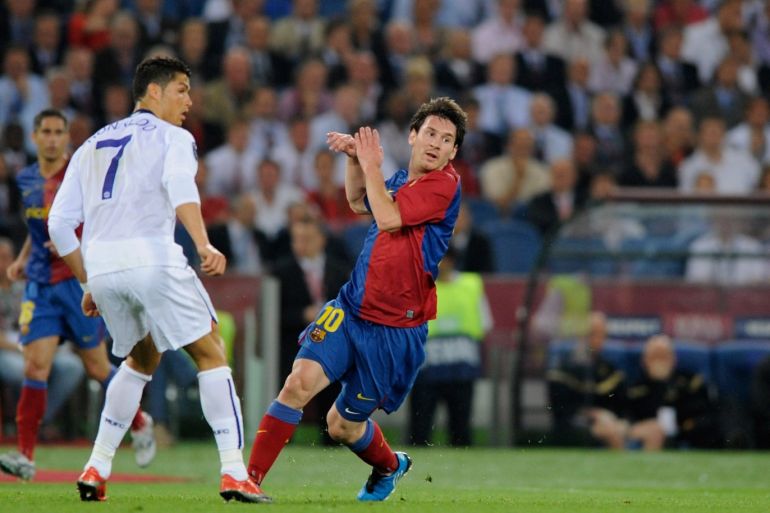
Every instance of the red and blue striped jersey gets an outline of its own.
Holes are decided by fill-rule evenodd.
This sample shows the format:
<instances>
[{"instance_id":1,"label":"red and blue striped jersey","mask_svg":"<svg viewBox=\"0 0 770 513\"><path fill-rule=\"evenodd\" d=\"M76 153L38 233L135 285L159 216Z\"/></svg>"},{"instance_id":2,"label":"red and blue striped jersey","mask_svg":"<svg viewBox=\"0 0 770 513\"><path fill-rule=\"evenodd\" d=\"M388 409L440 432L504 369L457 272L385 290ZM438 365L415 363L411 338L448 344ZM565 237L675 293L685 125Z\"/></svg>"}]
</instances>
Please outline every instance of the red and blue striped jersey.
<instances>
[{"instance_id":1,"label":"red and blue striped jersey","mask_svg":"<svg viewBox=\"0 0 770 513\"><path fill-rule=\"evenodd\" d=\"M399 208L402 224L400 229L391 233L378 230L374 221L367 234L362 251L356 263L350 279L342 288L339 295L340 300L362 319L392 327L415 327L435 318L437 301L434 283L438 273L438 264L446 252L458 213L461 199L460 177L449 163L444 169L432 171L412 181L407 181L408 173L403 168L386 181L386 186Z\"/></svg>"},{"instance_id":2,"label":"red and blue striped jersey","mask_svg":"<svg viewBox=\"0 0 770 513\"><path fill-rule=\"evenodd\" d=\"M37 162L22 169L17 176L17 183L22 195L22 199L24 214L31 240L31 251L25 271L29 281L45 284L54 284L73 277L72 273L62 259L54 255L45 245L50 239L48 232L47 222L50 208L64 177L67 165L54 175L46 179L41 175L39 166Z\"/></svg>"}]
</instances>

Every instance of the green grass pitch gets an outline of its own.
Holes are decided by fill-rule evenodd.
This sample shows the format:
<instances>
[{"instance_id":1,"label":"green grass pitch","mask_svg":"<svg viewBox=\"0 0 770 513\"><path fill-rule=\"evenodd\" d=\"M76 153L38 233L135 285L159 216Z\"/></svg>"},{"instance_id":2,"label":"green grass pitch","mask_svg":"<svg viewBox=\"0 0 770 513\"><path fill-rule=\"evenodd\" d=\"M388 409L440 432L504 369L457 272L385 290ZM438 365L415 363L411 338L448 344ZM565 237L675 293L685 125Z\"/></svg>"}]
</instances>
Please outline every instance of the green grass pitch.
<instances>
[{"instance_id":1,"label":"green grass pitch","mask_svg":"<svg viewBox=\"0 0 770 513\"><path fill-rule=\"evenodd\" d=\"M451 449L447 448L409 449L416 465L385 504L360 504L353 499L368 474L367 467L344 448L329 449L288 446L265 481L265 490L276 499L273 505L225 504L218 496L218 463L214 443L185 444L161 451L147 473L185 476L191 481L179 484L109 484L107 503L80 503L74 484L22 483L0 484L0 513L140 512L149 513L244 511L250 508L264 508L274 512L332 512L336 513L386 511L453 513L497 512L536 513L694 512L701 513L770 512L770 455L761 453L696 452L622 453L594 450L520 449ZM87 458L88 448L42 447L37 450L38 468L79 469ZM120 449L113 471L138 473L130 449Z\"/></svg>"}]
</instances>

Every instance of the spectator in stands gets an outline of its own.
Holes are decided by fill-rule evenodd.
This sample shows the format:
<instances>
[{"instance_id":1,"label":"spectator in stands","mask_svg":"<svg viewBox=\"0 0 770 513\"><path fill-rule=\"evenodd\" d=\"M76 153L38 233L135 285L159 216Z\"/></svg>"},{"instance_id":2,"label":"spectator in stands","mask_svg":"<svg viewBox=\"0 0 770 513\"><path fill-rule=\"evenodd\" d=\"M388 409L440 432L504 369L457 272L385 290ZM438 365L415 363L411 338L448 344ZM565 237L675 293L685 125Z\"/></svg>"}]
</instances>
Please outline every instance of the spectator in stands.
<instances>
[{"instance_id":1,"label":"spectator in stands","mask_svg":"<svg viewBox=\"0 0 770 513\"><path fill-rule=\"evenodd\" d=\"M214 2L208 1L203 17L210 21L208 25L209 41L209 57L217 61L232 48L245 46L246 42L246 35L245 31L246 21L260 15L264 5L264 0L232 0L227 3L227 8L222 16L213 16L209 8Z\"/></svg>"},{"instance_id":2,"label":"spectator in stands","mask_svg":"<svg viewBox=\"0 0 770 513\"><path fill-rule=\"evenodd\" d=\"M50 107L62 112L69 121L75 116L76 112L72 106L69 76L63 68L53 67L47 71L45 77L50 99Z\"/></svg>"},{"instance_id":3,"label":"spectator in stands","mask_svg":"<svg viewBox=\"0 0 770 513\"><path fill-rule=\"evenodd\" d=\"M501 142L496 138L490 137L481 130L478 124L479 112L479 104L472 96L460 103L467 116L466 125L466 131L463 146L459 149L454 161L458 165L467 165L472 172L471 180L464 179L462 183L463 194L472 197L479 196L478 178L481 168L488 159L501 153ZM404 122L404 138L408 132L408 117ZM408 164L408 153L402 153L403 157ZM402 151L407 152L410 147L408 143Z\"/></svg>"},{"instance_id":4,"label":"spectator in stands","mask_svg":"<svg viewBox=\"0 0 770 513\"><path fill-rule=\"evenodd\" d=\"M271 47L293 62L297 62L308 55L317 53L323 48L325 21L318 14L318 0L292 0L292 14L278 20L272 28L271 39Z\"/></svg>"},{"instance_id":5,"label":"spectator in stands","mask_svg":"<svg viewBox=\"0 0 770 513\"><path fill-rule=\"evenodd\" d=\"M405 80L407 63L410 57L414 55L415 41L411 25L405 22L391 21L385 26L385 51L380 58L379 68L385 89L389 92L399 89L403 84Z\"/></svg>"},{"instance_id":6,"label":"spectator in stands","mask_svg":"<svg viewBox=\"0 0 770 513\"><path fill-rule=\"evenodd\" d=\"M136 68L143 57L145 49L140 44L138 22L129 12L121 11L114 15L110 22L110 43L95 54L94 67L98 72L94 74L95 90L97 97L106 84L118 83L130 89Z\"/></svg>"},{"instance_id":7,"label":"spectator in stands","mask_svg":"<svg viewBox=\"0 0 770 513\"><path fill-rule=\"evenodd\" d=\"M92 51L86 48L70 48L67 53L65 59L65 66L70 79L70 90L73 107L83 114L92 115L96 112L97 102L93 79L94 55Z\"/></svg>"},{"instance_id":8,"label":"spectator in stands","mask_svg":"<svg viewBox=\"0 0 770 513\"><path fill-rule=\"evenodd\" d=\"M728 35L729 54L735 61L738 68L737 75L737 80L738 88L747 95L756 95L759 91L757 64L750 43L747 32L743 31L734 31Z\"/></svg>"},{"instance_id":9,"label":"spectator in stands","mask_svg":"<svg viewBox=\"0 0 770 513\"><path fill-rule=\"evenodd\" d=\"M280 331L281 337L279 378L281 383L290 372L296 352L298 336L316 317L325 303L336 296L339 290L348 278L350 270L347 265L326 251L326 237L323 226L316 219L307 218L294 222L290 225L291 247L291 255L275 263L272 273L280 282ZM326 440L324 411L333 403L339 391L339 386L333 386L328 388L314 399L316 406L312 403L306 407L306 412L311 415L314 410Z\"/></svg>"},{"instance_id":10,"label":"spectator in stands","mask_svg":"<svg viewBox=\"0 0 770 513\"><path fill-rule=\"evenodd\" d=\"M466 0L462 2L454 2L444 1L436 2L439 6L435 16L439 27L461 27L465 28L475 26L487 18L495 15L498 0ZM391 17L398 20L407 20L411 18L416 0L394 0L390 2L379 2L383 4L392 3L391 12Z\"/></svg>"},{"instance_id":11,"label":"spectator in stands","mask_svg":"<svg viewBox=\"0 0 770 513\"><path fill-rule=\"evenodd\" d=\"M707 18L703 21L686 26L683 33L682 56L685 60L692 62L697 66L700 80L703 84L710 83L718 64L728 55L729 46L727 40L727 35L733 31L743 30L742 7L742 0L725 0L719 5L716 16Z\"/></svg>"},{"instance_id":12,"label":"spectator in stands","mask_svg":"<svg viewBox=\"0 0 770 513\"><path fill-rule=\"evenodd\" d=\"M116 0L88 0L81 3L82 9L71 16L68 26L68 42L71 47L84 47L96 52L103 50L111 43L111 21L118 9L120 3Z\"/></svg>"},{"instance_id":13,"label":"spectator in stands","mask_svg":"<svg viewBox=\"0 0 770 513\"><path fill-rule=\"evenodd\" d=\"M770 269L767 263L767 252L759 241L749 235L745 235L740 221L723 214L715 214L710 231L697 238L690 244L685 276L688 281L700 283L711 283L730 287L753 284L766 283L770 277Z\"/></svg>"},{"instance_id":14,"label":"spectator in stands","mask_svg":"<svg viewBox=\"0 0 770 513\"><path fill-rule=\"evenodd\" d=\"M504 140L510 129L529 126L530 93L524 89L513 85L516 77L515 61L510 54L501 53L492 57L487 68L487 81L473 89L473 95L479 103L480 107L479 118L479 126L486 132Z\"/></svg>"},{"instance_id":15,"label":"spectator in stands","mask_svg":"<svg viewBox=\"0 0 770 513\"><path fill-rule=\"evenodd\" d=\"M335 176L335 154L325 149L317 151L315 158L316 188L308 193L308 199L313 202L319 207L323 219L328 223L338 226L345 223L356 221L359 216L351 210L346 197L344 186L339 183Z\"/></svg>"},{"instance_id":16,"label":"spectator in stands","mask_svg":"<svg viewBox=\"0 0 770 513\"><path fill-rule=\"evenodd\" d=\"M628 42L622 30L611 30L607 36L602 54L597 61L592 62L589 78L589 89L595 93L608 91L613 92L622 97L630 92L637 73L638 65L628 54Z\"/></svg>"},{"instance_id":17,"label":"spectator in stands","mask_svg":"<svg viewBox=\"0 0 770 513\"><path fill-rule=\"evenodd\" d=\"M333 98L327 87L328 69L322 60L311 58L302 62L297 69L297 77L294 85L283 92L279 104L279 116L286 120L298 116L311 118L328 110L333 104Z\"/></svg>"},{"instance_id":18,"label":"spectator in stands","mask_svg":"<svg viewBox=\"0 0 770 513\"><path fill-rule=\"evenodd\" d=\"M521 29L524 41L516 55L517 85L533 92L542 91L552 91L561 89L566 81L566 67L563 59L547 51L543 45L543 39L545 28L545 21L540 13L536 11L527 14Z\"/></svg>"},{"instance_id":19,"label":"spectator in stands","mask_svg":"<svg viewBox=\"0 0 770 513\"><path fill-rule=\"evenodd\" d=\"M630 56L638 63L644 63L651 61L656 51L655 31L652 26L650 14L652 1L650 0L627 0L622 29L628 42Z\"/></svg>"},{"instance_id":20,"label":"spectator in stands","mask_svg":"<svg viewBox=\"0 0 770 513\"><path fill-rule=\"evenodd\" d=\"M75 111L69 125L70 141L70 147L69 154L73 154L94 132L94 125L93 118L79 111Z\"/></svg>"},{"instance_id":21,"label":"spectator in stands","mask_svg":"<svg viewBox=\"0 0 770 513\"><path fill-rule=\"evenodd\" d=\"M433 65L431 61L425 56L416 56L409 59L406 66L405 81L403 85L403 89L406 94L407 101L407 110L413 112L417 110L419 106L436 96Z\"/></svg>"},{"instance_id":22,"label":"spectator in stands","mask_svg":"<svg viewBox=\"0 0 770 513\"><path fill-rule=\"evenodd\" d=\"M9 169L14 176L31 161L31 156L26 150L24 144L25 135L24 130L18 122L11 122L6 125L2 133L2 143L0 143L0 149L2 149L2 156Z\"/></svg>"},{"instance_id":23,"label":"spectator in stands","mask_svg":"<svg viewBox=\"0 0 770 513\"><path fill-rule=\"evenodd\" d=\"M693 112L699 121L707 117L721 117L729 129L741 121L750 97L738 88L738 64L735 58L728 56L721 62L717 68L713 85L702 89L695 93L691 103Z\"/></svg>"},{"instance_id":24,"label":"spectator in stands","mask_svg":"<svg viewBox=\"0 0 770 513\"><path fill-rule=\"evenodd\" d=\"M713 448L719 446L719 434L714 407L703 375L686 372L676 368L677 360L671 340L665 335L657 335L650 338L644 346L641 363L642 375L638 383L629 386L628 390L630 426L627 437L632 443L637 442L646 450L661 450L667 440L678 446L697 448Z\"/></svg>"},{"instance_id":25,"label":"spectator in stands","mask_svg":"<svg viewBox=\"0 0 770 513\"><path fill-rule=\"evenodd\" d=\"M472 273L492 273L495 269L494 255L489 237L476 227L471 210L466 202L461 203L452 238L450 240L450 246L453 252L454 266L457 270Z\"/></svg>"},{"instance_id":26,"label":"spectator in stands","mask_svg":"<svg viewBox=\"0 0 770 513\"><path fill-rule=\"evenodd\" d=\"M322 48L317 55L324 63L329 71L328 84L330 88L336 88L340 85L348 80L348 69L346 65L354 50L350 34L350 27L346 20L341 18L336 18L328 21L324 30L324 42Z\"/></svg>"},{"instance_id":27,"label":"spectator in stands","mask_svg":"<svg viewBox=\"0 0 770 513\"><path fill-rule=\"evenodd\" d=\"M358 51L363 51L372 52L378 59L384 56L384 39L382 31L378 23L377 2L374 0L350 0L348 3L348 16L351 26L351 37L353 45Z\"/></svg>"},{"instance_id":28,"label":"spectator in stands","mask_svg":"<svg viewBox=\"0 0 770 513\"><path fill-rule=\"evenodd\" d=\"M248 147L252 152L263 155L269 154L275 148L289 143L289 134L286 124L278 118L278 96L274 88L267 86L257 89L249 108L250 115L249 122L249 138Z\"/></svg>"},{"instance_id":29,"label":"spectator in stands","mask_svg":"<svg viewBox=\"0 0 770 513\"><path fill-rule=\"evenodd\" d=\"M228 197L234 197L243 192L252 192L258 188L257 177L255 172L262 156L252 150L248 144L249 140L249 126L247 121L243 119L237 119L229 127L227 134L227 142L223 145L210 151L205 158L208 173L206 185L206 192L210 195Z\"/></svg>"},{"instance_id":30,"label":"spectator in stands","mask_svg":"<svg viewBox=\"0 0 770 513\"><path fill-rule=\"evenodd\" d=\"M622 417L626 408L626 383L624 373L605 359L601 353L607 337L606 316L599 312L592 312L589 319L587 335L579 340L572 351L565 359L547 371L549 401L554 421L553 438L558 443L567 444L596 442L616 450L624 448L628 424Z\"/></svg>"},{"instance_id":31,"label":"spectator in stands","mask_svg":"<svg viewBox=\"0 0 770 513\"><path fill-rule=\"evenodd\" d=\"M332 108L313 117L310 122L310 146L314 149L322 148L325 144L328 132L352 133L362 125L363 120L361 116L361 97L359 91L351 85L343 84L334 91ZM303 177L303 186L308 190L313 190L316 185L314 175Z\"/></svg>"},{"instance_id":32,"label":"spectator in stands","mask_svg":"<svg viewBox=\"0 0 770 513\"><path fill-rule=\"evenodd\" d=\"M14 121L21 124L25 134L32 134L33 120L36 113L47 107L50 102L47 87L43 78L30 72L29 56L25 48L17 46L11 46L5 52L3 66L3 74L0 78L0 126L4 126ZM29 137L25 137L23 143L30 154L34 153L34 145Z\"/></svg>"},{"instance_id":33,"label":"spectator in stands","mask_svg":"<svg viewBox=\"0 0 770 513\"><path fill-rule=\"evenodd\" d=\"M165 15L162 0L135 0L132 5L135 17L139 25L141 47L148 48L157 45L163 45L172 46L177 43L178 25L176 20Z\"/></svg>"},{"instance_id":34,"label":"spectator in stands","mask_svg":"<svg viewBox=\"0 0 770 513\"><path fill-rule=\"evenodd\" d=\"M577 188L577 176L573 161L566 159L554 161L551 167L551 189L533 197L528 206L527 217L532 224L537 228L544 237L551 235L560 227L562 223L568 220L585 204L587 192Z\"/></svg>"},{"instance_id":35,"label":"spectator in stands","mask_svg":"<svg viewBox=\"0 0 770 513\"><path fill-rule=\"evenodd\" d=\"M515 54L522 46L523 41L522 34L522 22L520 10L520 0L497 0L497 14L488 17L474 28L472 34L472 52L474 60L482 64L487 64L498 54Z\"/></svg>"},{"instance_id":36,"label":"spectator in stands","mask_svg":"<svg viewBox=\"0 0 770 513\"><path fill-rule=\"evenodd\" d=\"M470 446L472 442L471 422L475 381L481 376L481 343L485 335L492 327L492 319L481 276L475 273L459 272L456 266L456 256L451 246L440 262L436 290L439 304L435 319L428 322L428 336L425 346L425 360L419 372L411 392L410 409L410 443L421 445L431 445L435 428L434 417L439 403L446 403L449 415L449 443L453 446Z\"/></svg>"},{"instance_id":37,"label":"spectator in stands","mask_svg":"<svg viewBox=\"0 0 770 513\"><path fill-rule=\"evenodd\" d=\"M626 158L627 145L621 125L621 109L619 97L615 94L610 92L598 93L593 99L591 111L591 130L597 142L596 160L601 167L612 170L618 174L621 170Z\"/></svg>"},{"instance_id":38,"label":"spectator in stands","mask_svg":"<svg viewBox=\"0 0 770 513\"><path fill-rule=\"evenodd\" d=\"M208 227L207 231L212 244L220 250L227 259L228 263L228 272L245 275L258 276L263 272L267 241L267 237L255 227L254 220L257 215L256 203L253 196L248 193L241 193L234 197L231 204L230 214L225 222L220 222Z\"/></svg>"},{"instance_id":39,"label":"spectator in stands","mask_svg":"<svg viewBox=\"0 0 770 513\"><path fill-rule=\"evenodd\" d=\"M6 15L0 23L0 51L3 51L12 46L19 46L25 48L30 48L33 43L36 1L32 0L24 1L3 1L5 9L2 13Z\"/></svg>"},{"instance_id":40,"label":"spectator in stands","mask_svg":"<svg viewBox=\"0 0 770 513\"><path fill-rule=\"evenodd\" d=\"M379 120L383 117L381 112L382 108L381 104L384 96L384 89L379 79L379 71L376 58L372 52L366 51L359 51L353 53L347 61L347 75L349 78L349 84L359 91L361 98L361 115L362 119L369 121Z\"/></svg>"},{"instance_id":41,"label":"spectator in stands","mask_svg":"<svg viewBox=\"0 0 770 513\"><path fill-rule=\"evenodd\" d=\"M693 153L695 145L695 137L693 123L693 117L689 110L683 107L675 107L670 110L663 122L663 138L666 156L678 169L682 162Z\"/></svg>"},{"instance_id":42,"label":"spectator in stands","mask_svg":"<svg viewBox=\"0 0 770 513\"><path fill-rule=\"evenodd\" d=\"M628 162L619 178L619 184L623 186L638 187L666 187L673 188L677 186L677 175L675 166L667 159L665 153L660 151L663 141L663 134L660 124L654 121L640 121L635 125L633 137L634 142L632 158Z\"/></svg>"},{"instance_id":43,"label":"spectator in stands","mask_svg":"<svg viewBox=\"0 0 770 513\"><path fill-rule=\"evenodd\" d=\"M8 238L17 243L21 243L26 233L26 228L21 216L21 195L16 183L15 174L11 172L6 163L4 158L0 154L0 237Z\"/></svg>"},{"instance_id":44,"label":"spectator in stands","mask_svg":"<svg viewBox=\"0 0 770 513\"><path fill-rule=\"evenodd\" d=\"M207 81L213 79L217 72L217 61L208 57L208 47L209 41L207 27L203 20L196 18L189 18L183 22L180 29L176 47L178 57L189 66L191 71L191 87L201 87Z\"/></svg>"},{"instance_id":45,"label":"spectator in stands","mask_svg":"<svg viewBox=\"0 0 770 513\"><path fill-rule=\"evenodd\" d=\"M411 147L408 142L409 126L411 118L411 112L409 108L409 99L404 91L399 91L391 94L386 101L385 117L378 125L381 142L385 155L392 159L398 168L407 168L411 154Z\"/></svg>"},{"instance_id":46,"label":"spectator in stands","mask_svg":"<svg viewBox=\"0 0 770 513\"><path fill-rule=\"evenodd\" d=\"M204 91L204 120L217 126L224 132L233 123L235 119L243 114L245 108L253 97L254 87L251 78L251 66L248 52L242 47L233 47L228 50L222 61L222 78L206 84Z\"/></svg>"},{"instance_id":47,"label":"spectator in stands","mask_svg":"<svg viewBox=\"0 0 770 513\"><path fill-rule=\"evenodd\" d=\"M577 184L576 188L581 191L588 191L593 176L600 167L597 162L596 154L597 150L597 145L595 137L589 132L585 131L579 131L574 134L573 145L573 155L572 159L577 173Z\"/></svg>"},{"instance_id":48,"label":"spectator in stands","mask_svg":"<svg viewBox=\"0 0 770 513\"><path fill-rule=\"evenodd\" d=\"M458 97L482 82L484 74L482 65L473 59L471 51L471 36L469 31L465 29L452 29L448 34L442 57L436 64L436 80L440 93L454 97Z\"/></svg>"},{"instance_id":49,"label":"spectator in stands","mask_svg":"<svg viewBox=\"0 0 770 513\"><path fill-rule=\"evenodd\" d=\"M654 22L656 30L662 31L672 27L682 27L704 21L709 18L709 14L706 8L702 6L695 0L664 0L659 2L654 14Z\"/></svg>"},{"instance_id":50,"label":"spectator in stands","mask_svg":"<svg viewBox=\"0 0 770 513\"><path fill-rule=\"evenodd\" d=\"M64 49L62 33L62 27L58 14L52 11L43 11L35 17L34 28L34 38L29 51L31 62L31 68L33 72L39 75L45 75L49 68L56 66L60 66L63 62L64 54Z\"/></svg>"},{"instance_id":51,"label":"spectator in stands","mask_svg":"<svg viewBox=\"0 0 770 513\"><path fill-rule=\"evenodd\" d=\"M187 113L182 126L192 134L197 146L199 156L204 157L213 149L225 143L225 133L220 126L205 119L205 114L206 108L204 99L205 93L203 87L193 87L190 91L191 105Z\"/></svg>"},{"instance_id":52,"label":"spectator in stands","mask_svg":"<svg viewBox=\"0 0 770 513\"><path fill-rule=\"evenodd\" d=\"M103 85L102 98L102 104L100 109L101 115L97 119L97 125L101 127L108 124L116 122L129 116L133 107L131 93L124 85L117 83Z\"/></svg>"},{"instance_id":53,"label":"spectator in stands","mask_svg":"<svg viewBox=\"0 0 770 513\"><path fill-rule=\"evenodd\" d=\"M744 114L744 121L727 132L725 139L727 146L736 150L751 154L757 162L764 165L770 162L770 105L766 98L760 96L752 98L747 104Z\"/></svg>"},{"instance_id":54,"label":"spectator in stands","mask_svg":"<svg viewBox=\"0 0 770 513\"><path fill-rule=\"evenodd\" d=\"M526 128L519 128L510 133L506 155L488 160L480 170L480 179L482 195L484 199L493 203L503 216L509 215L518 204L527 202L534 197L548 190L551 183L548 170L545 164L534 158L535 141L531 131Z\"/></svg>"},{"instance_id":55,"label":"spectator in stands","mask_svg":"<svg viewBox=\"0 0 770 513\"><path fill-rule=\"evenodd\" d=\"M635 79L631 93L625 97L623 104L623 125L627 128L632 127L639 120L654 121L661 120L672 106L667 93L662 87L661 74L656 65L652 63L646 63L641 66Z\"/></svg>"},{"instance_id":56,"label":"spectator in stands","mask_svg":"<svg viewBox=\"0 0 770 513\"><path fill-rule=\"evenodd\" d=\"M572 136L566 131L553 124L555 116L555 104L551 97L543 93L537 93L532 96L530 107L531 124L530 128L535 139L535 150L534 155L537 160L549 164L558 159L572 158L573 144Z\"/></svg>"},{"instance_id":57,"label":"spectator in stands","mask_svg":"<svg viewBox=\"0 0 770 513\"><path fill-rule=\"evenodd\" d=\"M266 87L283 88L291 82L293 67L292 62L277 51L270 47L271 27L269 19L263 16L256 16L246 20L245 29L245 46L250 56L252 80L260 87Z\"/></svg>"},{"instance_id":58,"label":"spectator in stands","mask_svg":"<svg viewBox=\"0 0 770 513\"><path fill-rule=\"evenodd\" d=\"M600 60L602 53L602 48L605 36L604 30L595 24L588 20L588 0L565 0L561 17L547 28L544 37L544 44L547 50L567 61L571 61L577 58L586 58L592 65Z\"/></svg>"},{"instance_id":59,"label":"spectator in stands","mask_svg":"<svg viewBox=\"0 0 770 513\"><path fill-rule=\"evenodd\" d=\"M417 54L424 55L433 60L438 58L441 50L444 45L446 37L446 31L438 22L436 14L441 4L441 0L411 0L413 4L410 18L413 26L415 41L415 51Z\"/></svg>"},{"instance_id":60,"label":"spectator in stands","mask_svg":"<svg viewBox=\"0 0 770 513\"><path fill-rule=\"evenodd\" d=\"M257 165L257 175L258 185L257 190L254 194L257 208L255 223L256 227L264 233L269 240L273 240L281 229L287 226L287 210L290 205L296 202L304 201L305 197L301 190L286 182L281 180L281 167L277 162L266 158Z\"/></svg>"},{"instance_id":61,"label":"spectator in stands","mask_svg":"<svg viewBox=\"0 0 770 513\"><path fill-rule=\"evenodd\" d=\"M693 192L697 194L712 195L716 193L716 182L712 174L708 171L703 171L697 175L695 181L694 190Z\"/></svg>"},{"instance_id":62,"label":"spectator in stands","mask_svg":"<svg viewBox=\"0 0 770 513\"><path fill-rule=\"evenodd\" d=\"M569 131L587 129L590 123L591 109L591 98L588 89L588 80L590 69L589 61L580 57L569 63L567 82L564 89L555 91L558 116L556 124Z\"/></svg>"},{"instance_id":63,"label":"spectator in stands","mask_svg":"<svg viewBox=\"0 0 770 513\"><path fill-rule=\"evenodd\" d=\"M674 105L684 105L690 102L688 96L700 87L697 66L683 59L681 54L683 37L682 29L677 26L673 26L658 33L658 41L659 51L655 62L661 73L663 88Z\"/></svg>"},{"instance_id":64,"label":"spectator in stands","mask_svg":"<svg viewBox=\"0 0 770 513\"><path fill-rule=\"evenodd\" d=\"M697 149L692 155L682 162L679 168L679 189L684 192L692 192L696 175L705 170L709 170L716 182L716 192L723 194L748 194L754 190L758 182L760 171L759 165L749 153L733 149L724 144L725 123L721 118L709 117L701 121L699 133L699 145Z\"/></svg>"}]
</instances>

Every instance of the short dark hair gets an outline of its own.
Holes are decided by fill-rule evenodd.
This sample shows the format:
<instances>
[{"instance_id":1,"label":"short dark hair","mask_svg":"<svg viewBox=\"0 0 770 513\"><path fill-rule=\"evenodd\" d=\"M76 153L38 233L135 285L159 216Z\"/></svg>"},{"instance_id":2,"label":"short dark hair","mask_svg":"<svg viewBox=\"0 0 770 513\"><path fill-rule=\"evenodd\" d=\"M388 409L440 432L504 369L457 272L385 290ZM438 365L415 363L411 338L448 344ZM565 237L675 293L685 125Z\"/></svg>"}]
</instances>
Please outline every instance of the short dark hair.
<instances>
[{"instance_id":1,"label":"short dark hair","mask_svg":"<svg viewBox=\"0 0 770 513\"><path fill-rule=\"evenodd\" d=\"M41 111L34 117L33 124L33 131L37 131L41 127L42 122L45 118L54 117L58 118L62 120L66 129L69 123L66 117L59 109L48 108Z\"/></svg>"},{"instance_id":2,"label":"short dark hair","mask_svg":"<svg viewBox=\"0 0 770 513\"><path fill-rule=\"evenodd\" d=\"M421 105L410 121L409 129L418 132L427 117L432 115L450 121L456 127L456 135L454 145L459 148L462 144L465 135L467 115L457 103L452 99L448 97L431 98L431 100Z\"/></svg>"},{"instance_id":3,"label":"short dark hair","mask_svg":"<svg viewBox=\"0 0 770 513\"><path fill-rule=\"evenodd\" d=\"M149 84L154 83L164 87L175 78L176 75L180 73L190 77L191 73L190 69L185 63L178 59L173 57L152 57L142 61L137 67L133 81L132 89L134 101L138 101L146 94Z\"/></svg>"}]
</instances>

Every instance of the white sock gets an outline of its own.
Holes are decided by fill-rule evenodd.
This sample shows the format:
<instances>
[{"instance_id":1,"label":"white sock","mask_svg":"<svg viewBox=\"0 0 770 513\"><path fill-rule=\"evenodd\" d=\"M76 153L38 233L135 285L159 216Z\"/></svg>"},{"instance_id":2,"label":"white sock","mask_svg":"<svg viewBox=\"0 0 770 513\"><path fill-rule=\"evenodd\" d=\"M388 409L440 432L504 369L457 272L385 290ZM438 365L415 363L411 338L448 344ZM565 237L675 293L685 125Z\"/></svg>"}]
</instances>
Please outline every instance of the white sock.
<instances>
[{"instance_id":1,"label":"white sock","mask_svg":"<svg viewBox=\"0 0 770 513\"><path fill-rule=\"evenodd\" d=\"M205 418L213 430L221 461L221 474L228 474L237 480L244 480L249 478L242 458L243 438L242 416L240 401L236 391L229 367L219 367L198 373L200 401Z\"/></svg>"},{"instance_id":2,"label":"white sock","mask_svg":"<svg viewBox=\"0 0 770 513\"><path fill-rule=\"evenodd\" d=\"M99 427L92 453L85 467L93 466L105 480L111 475L112 459L126 432L129 428L139 406L144 387L151 380L151 376L140 373L127 366L124 362L120 367L111 382L107 390Z\"/></svg>"}]
</instances>

